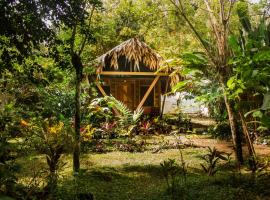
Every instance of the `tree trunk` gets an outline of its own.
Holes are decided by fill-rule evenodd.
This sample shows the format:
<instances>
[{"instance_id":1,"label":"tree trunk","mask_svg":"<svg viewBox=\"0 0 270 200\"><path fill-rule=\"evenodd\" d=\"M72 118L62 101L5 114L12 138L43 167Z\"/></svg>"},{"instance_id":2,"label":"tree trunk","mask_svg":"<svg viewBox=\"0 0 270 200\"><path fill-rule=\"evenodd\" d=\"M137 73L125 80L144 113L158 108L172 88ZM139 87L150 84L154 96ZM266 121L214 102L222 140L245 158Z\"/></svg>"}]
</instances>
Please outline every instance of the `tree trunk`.
<instances>
[{"instance_id":1,"label":"tree trunk","mask_svg":"<svg viewBox=\"0 0 270 200\"><path fill-rule=\"evenodd\" d=\"M81 88L82 72L83 66L81 60L81 59L78 54L74 53L72 56L72 64L73 66L76 70L76 85L75 104L75 131L74 140L73 159L73 169L74 173L78 173L80 168L80 131L81 117L81 113L80 109L81 105L80 97L81 93Z\"/></svg>"},{"instance_id":2,"label":"tree trunk","mask_svg":"<svg viewBox=\"0 0 270 200\"><path fill-rule=\"evenodd\" d=\"M223 95L226 108L228 114L229 122L231 130L232 137L236 159L240 167L240 164L243 164L243 158L242 145L241 138L240 134L237 129L237 120L236 115L233 109L233 105L228 98L226 91L226 87L224 77L221 75L220 74L219 81L223 90Z\"/></svg>"},{"instance_id":3,"label":"tree trunk","mask_svg":"<svg viewBox=\"0 0 270 200\"><path fill-rule=\"evenodd\" d=\"M233 109L233 105L232 104L229 100L225 90L225 86L223 82L222 85L222 86L224 90L224 100L226 107L227 112L228 114L229 122L231 130L232 137L234 148L234 150L238 164L243 164L243 157L242 148L241 137L237 129L237 121L235 113Z\"/></svg>"},{"instance_id":4,"label":"tree trunk","mask_svg":"<svg viewBox=\"0 0 270 200\"><path fill-rule=\"evenodd\" d=\"M240 109L239 114L241 120L243 132L245 136L249 152L249 163L251 168L253 172L255 172L257 167L256 164L256 153L252 142L250 138L250 134L248 128L243 114L241 110Z\"/></svg>"}]
</instances>

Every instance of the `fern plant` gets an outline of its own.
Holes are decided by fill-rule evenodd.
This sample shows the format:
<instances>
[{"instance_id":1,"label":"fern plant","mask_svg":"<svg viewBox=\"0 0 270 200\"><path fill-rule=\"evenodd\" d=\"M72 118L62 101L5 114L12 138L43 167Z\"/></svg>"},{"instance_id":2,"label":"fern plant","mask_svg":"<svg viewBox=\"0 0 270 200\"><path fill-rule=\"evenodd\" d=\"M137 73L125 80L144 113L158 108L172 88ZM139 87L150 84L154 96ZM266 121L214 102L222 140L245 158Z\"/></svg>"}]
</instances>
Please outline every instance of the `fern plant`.
<instances>
[{"instance_id":1,"label":"fern plant","mask_svg":"<svg viewBox=\"0 0 270 200\"><path fill-rule=\"evenodd\" d=\"M137 110L136 110L133 112L122 102L116 99L115 97L111 96L106 96L105 99L108 103L109 106L114 109L118 112L117 118L118 118L119 125L121 128L121 130L125 130L126 135L130 135L136 126L140 118L143 113L143 109Z\"/></svg>"}]
</instances>

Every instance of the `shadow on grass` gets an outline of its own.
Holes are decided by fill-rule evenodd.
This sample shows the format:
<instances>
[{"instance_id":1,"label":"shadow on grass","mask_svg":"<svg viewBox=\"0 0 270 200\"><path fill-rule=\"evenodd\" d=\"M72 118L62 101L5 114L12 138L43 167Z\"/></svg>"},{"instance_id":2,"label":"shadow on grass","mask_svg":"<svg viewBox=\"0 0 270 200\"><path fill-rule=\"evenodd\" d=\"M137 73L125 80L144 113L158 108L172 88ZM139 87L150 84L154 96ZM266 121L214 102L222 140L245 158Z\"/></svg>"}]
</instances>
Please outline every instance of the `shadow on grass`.
<instances>
[{"instance_id":1,"label":"shadow on grass","mask_svg":"<svg viewBox=\"0 0 270 200\"><path fill-rule=\"evenodd\" d=\"M142 173L147 174L151 176L155 176L160 178L164 177L162 175L162 170L160 166L158 165L128 165L130 166L125 166L123 167L123 171L124 171L128 173L133 172L138 173Z\"/></svg>"},{"instance_id":2,"label":"shadow on grass","mask_svg":"<svg viewBox=\"0 0 270 200\"><path fill-rule=\"evenodd\" d=\"M119 168L103 167L91 169L81 173L76 180L70 176L63 180L59 186L60 198L70 200L75 191L94 194L95 199L100 200L124 200L128 199L133 200L141 200L145 199L154 200L166 200L171 198L168 192L166 182L162 175L161 167L157 165L152 165L136 166L124 166ZM221 172L212 177L207 176L192 169L193 172L188 173L187 178L187 182L182 181L178 184L179 196L175 199L182 199L183 195L186 199L197 200L205 199L218 200L222 199L226 200L243 199L251 200L256 199L269 199L270 193L268 189L270 186L270 176L264 176L255 180L254 177L249 174L244 174L240 175L235 173ZM186 194L182 195L184 191ZM179 177L179 179L184 180Z\"/></svg>"},{"instance_id":3,"label":"shadow on grass","mask_svg":"<svg viewBox=\"0 0 270 200\"><path fill-rule=\"evenodd\" d=\"M151 170L156 168L154 167L148 168L144 168L129 166L131 167L117 168L112 168L108 167L96 168L86 171L80 174L76 180L72 177L68 177L62 181L59 186L59 190L61 195L60 199L72 199L72 195L65 195L68 194L74 194L76 191L86 193L90 192L94 194L95 199L100 200L119 200L134 199L138 200L149 199L168 199L165 193L166 187L164 180L160 176L156 176L149 175Z\"/></svg>"},{"instance_id":4,"label":"shadow on grass","mask_svg":"<svg viewBox=\"0 0 270 200\"><path fill-rule=\"evenodd\" d=\"M90 164L86 169L82 170L75 180L71 173L67 175L59 181L58 190L58 199L63 199L70 200L75 198L75 193L93 194L95 200L141 200L145 199L154 200L170 200L171 198L168 192L166 182L163 176L161 166L157 164L155 165L122 165L118 167L96 167ZM218 200L222 199L226 200L243 199L249 200L258 199L269 199L270 195L270 175L265 175L255 179L251 174L244 174L240 175L233 172L234 165L223 165L223 163L219 166L219 170L215 176L211 177L206 176L200 168L188 168L187 180L186 184L182 181L184 177L179 177L180 182L177 187L178 193L177 199L199 200L204 199ZM46 161L43 156L37 157L26 158L23 163L28 163L23 167L28 169L22 176L26 176L30 177L32 175L31 171L35 168L42 168Z\"/></svg>"}]
</instances>

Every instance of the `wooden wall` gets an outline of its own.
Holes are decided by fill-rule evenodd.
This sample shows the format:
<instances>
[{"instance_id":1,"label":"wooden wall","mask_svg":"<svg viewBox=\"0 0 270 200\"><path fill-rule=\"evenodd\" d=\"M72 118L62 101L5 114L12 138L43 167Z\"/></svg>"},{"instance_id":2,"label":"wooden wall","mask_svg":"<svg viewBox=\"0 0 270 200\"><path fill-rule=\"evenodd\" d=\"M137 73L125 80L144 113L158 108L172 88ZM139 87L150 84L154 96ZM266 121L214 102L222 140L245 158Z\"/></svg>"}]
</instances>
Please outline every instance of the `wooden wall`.
<instances>
[{"instance_id":1,"label":"wooden wall","mask_svg":"<svg viewBox=\"0 0 270 200\"><path fill-rule=\"evenodd\" d=\"M150 77L142 78L123 78L103 77L105 78L101 78L101 80L105 86L109 86L110 88L110 94L106 94L108 95L112 95L119 100L120 100L127 104L129 108L135 110L139 104L144 94L142 94L141 89L142 87L146 87L143 89L148 89L154 79L155 78L148 78ZM154 88L153 89L153 100L152 105L154 106L148 107L143 107L146 109L151 109L151 107L155 108L155 110L159 109L161 104L161 81L158 81Z\"/></svg>"}]
</instances>

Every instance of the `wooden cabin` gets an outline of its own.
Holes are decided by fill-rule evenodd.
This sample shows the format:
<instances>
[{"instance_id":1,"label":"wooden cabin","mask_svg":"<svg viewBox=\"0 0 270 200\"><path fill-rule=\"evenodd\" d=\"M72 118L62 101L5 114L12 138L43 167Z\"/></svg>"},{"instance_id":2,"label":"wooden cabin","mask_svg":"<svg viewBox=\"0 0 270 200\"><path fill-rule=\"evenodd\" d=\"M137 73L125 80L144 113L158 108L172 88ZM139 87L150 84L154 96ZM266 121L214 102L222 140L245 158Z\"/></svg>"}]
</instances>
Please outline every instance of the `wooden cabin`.
<instances>
[{"instance_id":1,"label":"wooden cabin","mask_svg":"<svg viewBox=\"0 0 270 200\"><path fill-rule=\"evenodd\" d=\"M109 51L98 58L97 73L100 81L96 83L99 90L102 95L111 95L126 104L130 109L135 110L142 108L144 109L144 113L159 114L162 109L162 104L161 95L164 94L168 85L168 75L163 72L157 72L161 65L163 58L143 42L136 38L133 38L122 43Z\"/></svg>"}]
</instances>

